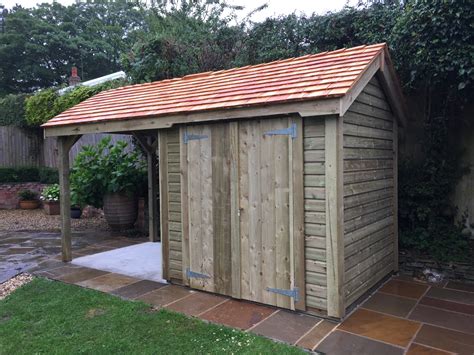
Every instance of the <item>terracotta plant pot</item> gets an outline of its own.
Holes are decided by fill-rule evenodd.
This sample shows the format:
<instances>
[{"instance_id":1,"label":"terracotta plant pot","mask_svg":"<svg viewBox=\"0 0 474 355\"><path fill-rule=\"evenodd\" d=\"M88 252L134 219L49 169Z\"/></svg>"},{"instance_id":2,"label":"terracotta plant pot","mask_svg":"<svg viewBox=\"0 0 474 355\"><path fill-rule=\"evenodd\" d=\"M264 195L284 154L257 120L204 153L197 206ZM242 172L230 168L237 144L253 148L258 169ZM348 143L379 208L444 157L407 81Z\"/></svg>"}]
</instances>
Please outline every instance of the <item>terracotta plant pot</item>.
<instances>
[{"instance_id":1,"label":"terracotta plant pot","mask_svg":"<svg viewBox=\"0 0 474 355\"><path fill-rule=\"evenodd\" d=\"M20 208L25 210L36 209L39 207L40 202L37 200L20 200L19 203Z\"/></svg>"},{"instance_id":2,"label":"terracotta plant pot","mask_svg":"<svg viewBox=\"0 0 474 355\"><path fill-rule=\"evenodd\" d=\"M47 215L59 215L60 213L60 205L58 201L45 201L43 206L44 210Z\"/></svg>"},{"instance_id":3,"label":"terracotta plant pot","mask_svg":"<svg viewBox=\"0 0 474 355\"><path fill-rule=\"evenodd\" d=\"M109 193L104 196L104 214L107 221L112 230L124 230L132 228L137 218L138 205L136 196L123 192L119 193Z\"/></svg>"}]
</instances>

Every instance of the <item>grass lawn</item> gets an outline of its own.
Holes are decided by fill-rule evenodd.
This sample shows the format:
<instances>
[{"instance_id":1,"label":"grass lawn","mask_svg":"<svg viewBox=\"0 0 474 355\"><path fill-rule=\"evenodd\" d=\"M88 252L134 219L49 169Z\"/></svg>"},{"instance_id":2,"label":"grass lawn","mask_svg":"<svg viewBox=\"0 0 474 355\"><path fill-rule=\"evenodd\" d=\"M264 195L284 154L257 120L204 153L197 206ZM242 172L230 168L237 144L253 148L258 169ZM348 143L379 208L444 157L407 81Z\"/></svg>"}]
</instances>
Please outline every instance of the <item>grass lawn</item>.
<instances>
[{"instance_id":1,"label":"grass lawn","mask_svg":"<svg viewBox=\"0 0 474 355\"><path fill-rule=\"evenodd\" d=\"M254 335L207 323L165 310L156 311L142 302L126 301L110 295L41 278L37 278L16 291L0 303L0 354L37 353L78 353L101 354L130 353L150 354L189 353L275 353L298 354L301 350Z\"/></svg>"}]
</instances>

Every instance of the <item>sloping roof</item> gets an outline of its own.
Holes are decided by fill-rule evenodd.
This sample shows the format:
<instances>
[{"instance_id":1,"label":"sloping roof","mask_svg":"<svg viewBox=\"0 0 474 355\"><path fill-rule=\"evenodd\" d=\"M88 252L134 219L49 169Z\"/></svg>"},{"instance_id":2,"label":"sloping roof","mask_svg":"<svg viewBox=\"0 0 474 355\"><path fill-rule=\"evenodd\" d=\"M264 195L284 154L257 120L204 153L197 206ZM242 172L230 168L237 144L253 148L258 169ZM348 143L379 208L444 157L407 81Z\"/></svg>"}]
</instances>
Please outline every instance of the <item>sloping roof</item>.
<instances>
[{"instance_id":1,"label":"sloping roof","mask_svg":"<svg viewBox=\"0 0 474 355\"><path fill-rule=\"evenodd\" d=\"M63 112L43 125L44 128L87 123L98 123L129 119L157 117L183 113L205 112L213 110L260 106L278 103L284 103L342 97L354 86L364 73L386 48L386 43L344 49L277 61L269 63L213 72L200 73L179 78L123 87L102 92Z\"/></svg>"}]
</instances>

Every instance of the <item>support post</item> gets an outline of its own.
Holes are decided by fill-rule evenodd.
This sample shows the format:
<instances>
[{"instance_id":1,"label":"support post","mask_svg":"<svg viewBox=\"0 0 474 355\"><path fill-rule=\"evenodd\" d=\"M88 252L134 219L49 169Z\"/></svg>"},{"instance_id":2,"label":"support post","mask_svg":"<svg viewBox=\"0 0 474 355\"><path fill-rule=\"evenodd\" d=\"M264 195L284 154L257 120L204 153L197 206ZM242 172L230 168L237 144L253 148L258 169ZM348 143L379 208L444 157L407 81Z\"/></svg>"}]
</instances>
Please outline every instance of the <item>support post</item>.
<instances>
[{"instance_id":1,"label":"support post","mask_svg":"<svg viewBox=\"0 0 474 355\"><path fill-rule=\"evenodd\" d=\"M62 257L62 262L68 262L72 260L72 251L71 228L70 211L71 203L70 199L69 164L69 150L77 141L82 136L66 136L62 137L58 137L59 172L60 194L60 204L61 226L61 235Z\"/></svg>"},{"instance_id":2,"label":"support post","mask_svg":"<svg viewBox=\"0 0 474 355\"><path fill-rule=\"evenodd\" d=\"M159 241L158 234L158 214L157 191L157 163L156 144L152 144L157 142L157 138L156 136L153 143L153 137L148 137L148 145L152 148L147 154L148 183L148 198L149 220L149 239L151 242L155 242Z\"/></svg>"},{"instance_id":3,"label":"support post","mask_svg":"<svg viewBox=\"0 0 474 355\"><path fill-rule=\"evenodd\" d=\"M157 183L157 154L156 154L158 142L158 132L154 132L153 136L149 135L145 136L138 133L133 132L133 134L143 148L147 153L147 162L148 184L148 203L149 235L149 239L151 242L155 242L159 241L158 232L158 211L157 194L158 190Z\"/></svg>"},{"instance_id":4,"label":"support post","mask_svg":"<svg viewBox=\"0 0 474 355\"><path fill-rule=\"evenodd\" d=\"M326 182L326 232L327 282L327 308L328 316L338 318L343 318L345 314L344 295L344 245L343 241L344 225L343 200L343 154L342 149L343 139L342 132L343 118L332 116L328 116L325 120L325 138L326 170L325 176Z\"/></svg>"}]
</instances>

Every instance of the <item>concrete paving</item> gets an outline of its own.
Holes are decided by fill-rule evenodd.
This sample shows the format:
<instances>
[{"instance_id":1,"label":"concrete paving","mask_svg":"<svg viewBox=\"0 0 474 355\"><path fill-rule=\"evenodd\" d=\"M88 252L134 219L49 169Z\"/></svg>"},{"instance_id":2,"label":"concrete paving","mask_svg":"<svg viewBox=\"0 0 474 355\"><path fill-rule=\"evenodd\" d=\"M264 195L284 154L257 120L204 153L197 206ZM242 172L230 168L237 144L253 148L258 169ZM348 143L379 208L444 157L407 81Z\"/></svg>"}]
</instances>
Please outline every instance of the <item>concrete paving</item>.
<instances>
[{"instance_id":1,"label":"concrete paving","mask_svg":"<svg viewBox=\"0 0 474 355\"><path fill-rule=\"evenodd\" d=\"M96 254L80 257L73 260L71 264L85 267L102 270L142 279L165 283L162 277L162 264L161 243L146 242L121 248L103 252Z\"/></svg>"}]
</instances>

